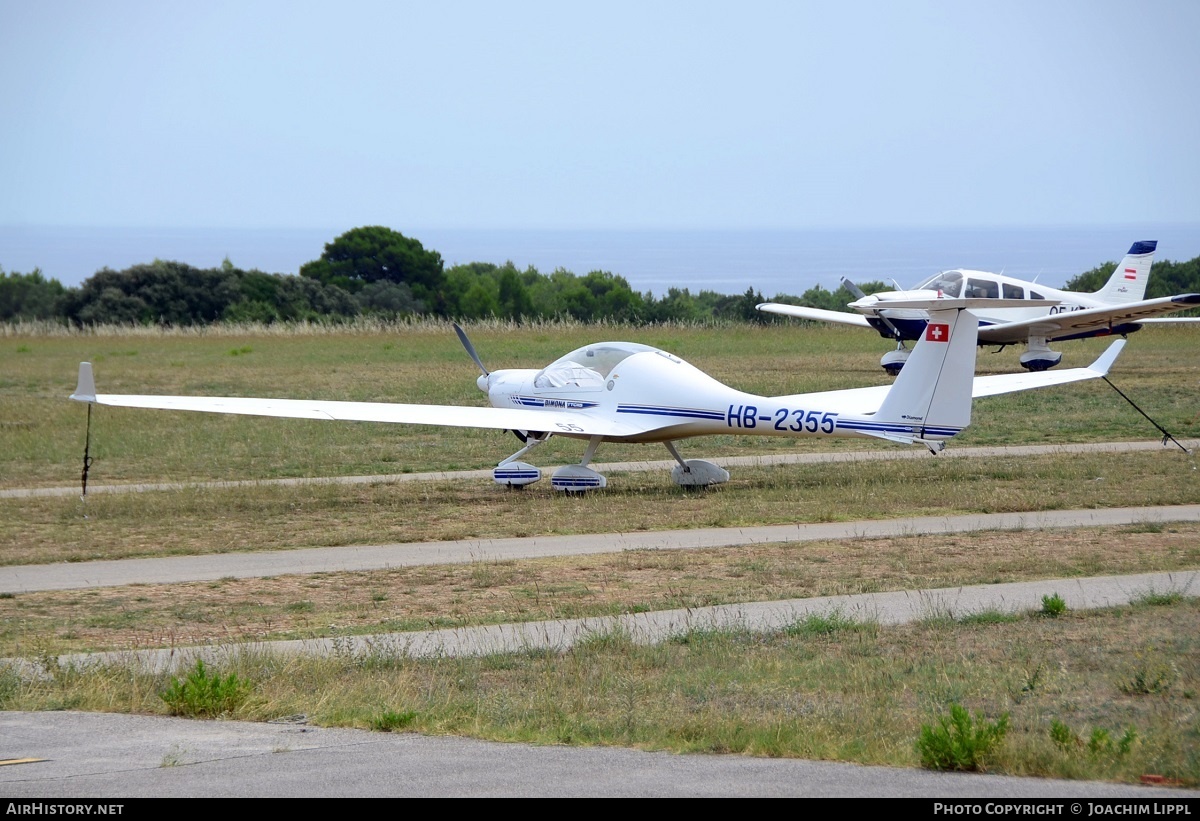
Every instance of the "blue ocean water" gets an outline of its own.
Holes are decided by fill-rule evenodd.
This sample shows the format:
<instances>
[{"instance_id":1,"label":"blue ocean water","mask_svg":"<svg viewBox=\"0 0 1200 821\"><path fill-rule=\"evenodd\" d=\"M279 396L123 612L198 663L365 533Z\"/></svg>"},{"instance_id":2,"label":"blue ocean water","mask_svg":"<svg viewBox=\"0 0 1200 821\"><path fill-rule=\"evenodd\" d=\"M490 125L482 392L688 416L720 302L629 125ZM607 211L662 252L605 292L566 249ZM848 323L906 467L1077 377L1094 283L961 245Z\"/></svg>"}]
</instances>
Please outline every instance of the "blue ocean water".
<instances>
[{"instance_id":1,"label":"blue ocean water","mask_svg":"<svg viewBox=\"0 0 1200 821\"><path fill-rule=\"evenodd\" d=\"M673 287L740 295L750 287L769 298L781 293L799 295L816 284L834 291L843 275L857 282L879 280L907 287L942 269L961 267L1002 272L1055 287L1105 261L1118 261L1136 240L1158 240L1157 260L1185 261L1200 255L1200 224L1144 225L964 228L862 228L770 230L484 230L457 229L399 230L440 253L447 265L470 262L513 263L523 270L530 265L547 275L559 267L581 276L596 269L623 276L635 290L661 296ZM175 260L203 268L219 266L226 257L240 268L290 274L321 254L325 244L347 229L199 229L0 226L0 269L24 274L34 269L73 287L106 266L117 270L156 259Z\"/></svg>"}]
</instances>

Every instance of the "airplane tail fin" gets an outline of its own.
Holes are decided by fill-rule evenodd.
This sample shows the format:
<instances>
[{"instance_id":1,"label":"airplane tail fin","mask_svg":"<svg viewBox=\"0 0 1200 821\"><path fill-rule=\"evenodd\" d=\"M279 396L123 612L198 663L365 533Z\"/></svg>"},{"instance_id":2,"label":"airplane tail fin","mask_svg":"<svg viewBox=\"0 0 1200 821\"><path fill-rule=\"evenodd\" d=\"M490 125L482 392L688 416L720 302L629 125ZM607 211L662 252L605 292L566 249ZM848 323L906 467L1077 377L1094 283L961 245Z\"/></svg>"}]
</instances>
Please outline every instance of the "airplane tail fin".
<instances>
[{"instance_id":1,"label":"airplane tail fin","mask_svg":"<svg viewBox=\"0 0 1200 821\"><path fill-rule=\"evenodd\" d=\"M930 310L926 329L874 417L880 424L883 437L908 442L921 439L940 440L953 436L969 425L970 419L979 322L975 315L959 308Z\"/></svg>"},{"instance_id":2,"label":"airplane tail fin","mask_svg":"<svg viewBox=\"0 0 1200 821\"><path fill-rule=\"evenodd\" d=\"M1144 298L1149 275L1158 241L1139 241L1132 244L1129 251L1117 266L1107 283L1092 295L1096 298L1110 304L1120 304L1139 301Z\"/></svg>"}]
</instances>

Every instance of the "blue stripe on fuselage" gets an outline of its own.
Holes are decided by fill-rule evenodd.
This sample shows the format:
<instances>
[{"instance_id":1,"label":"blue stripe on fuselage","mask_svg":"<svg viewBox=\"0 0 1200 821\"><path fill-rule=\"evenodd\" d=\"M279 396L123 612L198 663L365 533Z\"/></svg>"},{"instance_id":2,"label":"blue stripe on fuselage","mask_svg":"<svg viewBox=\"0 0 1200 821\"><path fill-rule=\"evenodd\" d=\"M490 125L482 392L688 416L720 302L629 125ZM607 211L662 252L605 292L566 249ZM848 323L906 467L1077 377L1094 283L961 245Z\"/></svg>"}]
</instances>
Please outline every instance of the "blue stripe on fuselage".
<instances>
[{"instance_id":1,"label":"blue stripe on fuselage","mask_svg":"<svg viewBox=\"0 0 1200 821\"><path fill-rule=\"evenodd\" d=\"M927 425L906 423L884 422L876 422L861 420L845 420L839 419L836 424L836 429L860 432L875 432L919 436L923 435L930 436L951 437L961 432L963 428L943 425Z\"/></svg>"},{"instance_id":2,"label":"blue stripe on fuselage","mask_svg":"<svg viewBox=\"0 0 1200 821\"><path fill-rule=\"evenodd\" d=\"M726 417L725 411L717 411L705 409L664 407L665 406L631 405L618 405L616 413L624 413L644 415L677 416L676 417L694 418L724 421Z\"/></svg>"}]
</instances>

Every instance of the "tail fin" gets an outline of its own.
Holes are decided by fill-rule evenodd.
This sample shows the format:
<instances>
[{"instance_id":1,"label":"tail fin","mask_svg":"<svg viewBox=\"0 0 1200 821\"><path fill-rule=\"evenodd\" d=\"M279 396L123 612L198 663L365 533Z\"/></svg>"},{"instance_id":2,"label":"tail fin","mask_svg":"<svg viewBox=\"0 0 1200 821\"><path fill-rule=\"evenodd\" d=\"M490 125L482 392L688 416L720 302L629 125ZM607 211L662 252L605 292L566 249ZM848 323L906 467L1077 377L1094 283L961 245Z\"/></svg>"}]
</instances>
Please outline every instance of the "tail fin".
<instances>
[{"instance_id":1,"label":"tail fin","mask_svg":"<svg viewBox=\"0 0 1200 821\"><path fill-rule=\"evenodd\" d=\"M979 321L975 314L956 308L931 310L925 331L874 417L897 435L885 437L909 442L919 439L941 440L953 436L969 425L970 419Z\"/></svg>"},{"instance_id":2,"label":"tail fin","mask_svg":"<svg viewBox=\"0 0 1200 821\"><path fill-rule=\"evenodd\" d=\"M1110 304L1120 304L1141 301L1144 297L1157 241L1138 241L1133 244L1106 284L1091 296Z\"/></svg>"}]
</instances>

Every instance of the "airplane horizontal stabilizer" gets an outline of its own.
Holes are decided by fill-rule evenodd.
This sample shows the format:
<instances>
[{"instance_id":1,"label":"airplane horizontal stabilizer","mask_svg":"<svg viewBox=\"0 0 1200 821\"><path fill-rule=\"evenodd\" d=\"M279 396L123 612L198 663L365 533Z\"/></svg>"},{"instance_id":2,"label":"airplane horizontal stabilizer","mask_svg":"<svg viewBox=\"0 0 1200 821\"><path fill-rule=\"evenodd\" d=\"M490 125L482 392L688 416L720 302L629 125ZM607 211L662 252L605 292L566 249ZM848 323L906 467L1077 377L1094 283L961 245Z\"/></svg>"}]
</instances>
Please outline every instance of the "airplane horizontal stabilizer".
<instances>
[{"instance_id":1,"label":"airplane horizontal stabilizer","mask_svg":"<svg viewBox=\"0 0 1200 821\"><path fill-rule=\"evenodd\" d=\"M804 319L851 325L861 327L871 327L865 317L859 314L778 303L761 303L755 307L761 311Z\"/></svg>"}]
</instances>

